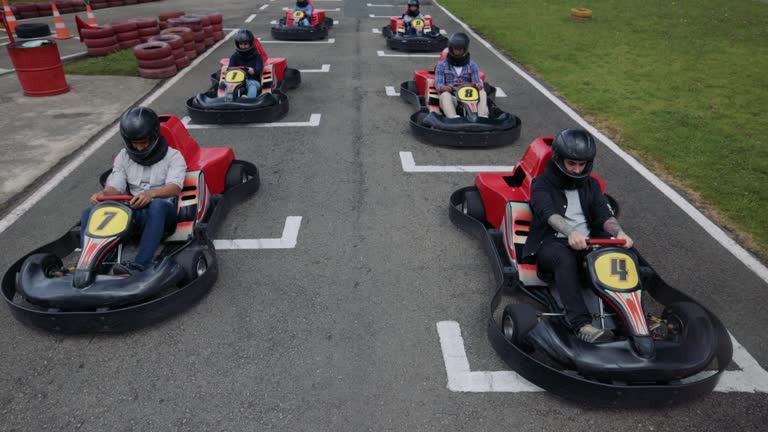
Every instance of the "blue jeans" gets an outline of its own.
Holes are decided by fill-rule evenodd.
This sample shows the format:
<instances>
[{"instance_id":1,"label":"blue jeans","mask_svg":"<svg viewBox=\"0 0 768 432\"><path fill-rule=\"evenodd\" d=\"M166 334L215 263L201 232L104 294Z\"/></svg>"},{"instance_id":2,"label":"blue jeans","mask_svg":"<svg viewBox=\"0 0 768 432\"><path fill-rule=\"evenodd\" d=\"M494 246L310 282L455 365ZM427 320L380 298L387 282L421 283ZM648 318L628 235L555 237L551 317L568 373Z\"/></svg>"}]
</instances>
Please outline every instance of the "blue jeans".
<instances>
[{"instance_id":1,"label":"blue jeans","mask_svg":"<svg viewBox=\"0 0 768 432\"><path fill-rule=\"evenodd\" d=\"M260 89L261 85L260 81L256 80L247 79L246 81L247 97L249 98L253 98L257 97Z\"/></svg>"},{"instance_id":2,"label":"blue jeans","mask_svg":"<svg viewBox=\"0 0 768 432\"><path fill-rule=\"evenodd\" d=\"M309 18L305 18L299 21L298 21L297 25L302 26L310 26L311 24L310 20Z\"/></svg>"},{"instance_id":3,"label":"blue jeans","mask_svg":"<svg viewBox=\"0 0 768 432\"><path fill-rule=\"evenodd\" d=\"M139 227L142 232L139 246L139 250L133 262L145 268L150 266L155 252L161 241L165 232L173 229L176 224L176 210L172 203L164 199L153 199L147 207L137 210L133 210L133 223L135 227ZM88 207L82 212L81 219L81 232L85 232L92 207ZM83 247L84 235L81 235L81 248Z\"/></svg>"}]
</instances>

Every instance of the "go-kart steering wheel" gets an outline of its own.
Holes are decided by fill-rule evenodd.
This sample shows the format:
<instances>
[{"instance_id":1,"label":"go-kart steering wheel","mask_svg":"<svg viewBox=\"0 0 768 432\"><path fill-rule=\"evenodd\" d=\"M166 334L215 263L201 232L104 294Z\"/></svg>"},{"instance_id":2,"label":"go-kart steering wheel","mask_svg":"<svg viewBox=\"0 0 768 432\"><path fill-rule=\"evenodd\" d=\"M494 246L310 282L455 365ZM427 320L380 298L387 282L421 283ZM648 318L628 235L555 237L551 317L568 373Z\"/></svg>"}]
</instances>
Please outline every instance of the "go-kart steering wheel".
<instances>
[{"instance_id":1,"label":"go-kart steering wheel","mask_svg":"<svg viewBox=\"0 0 768 432\"><path fill-rule=\"evenodd\" d=\"M103 195L95 199L100 202L109 201L129 202L133 199L133 195L129 195L125 194L127 195Z\"/></svg>"},{"instance_id":2,"label":"go-kart steering wheel","mask_svg":"<svg viewBox=\"0 0 768 432\"><path fill-rule=\"evenodd\" d=\"M594 239L587 239L587 245L590 246L602 247L603 246L622 246L626 244L626 239L619 239L613 238L611 239L598 238Z\"/></svg>"}]
</instances>

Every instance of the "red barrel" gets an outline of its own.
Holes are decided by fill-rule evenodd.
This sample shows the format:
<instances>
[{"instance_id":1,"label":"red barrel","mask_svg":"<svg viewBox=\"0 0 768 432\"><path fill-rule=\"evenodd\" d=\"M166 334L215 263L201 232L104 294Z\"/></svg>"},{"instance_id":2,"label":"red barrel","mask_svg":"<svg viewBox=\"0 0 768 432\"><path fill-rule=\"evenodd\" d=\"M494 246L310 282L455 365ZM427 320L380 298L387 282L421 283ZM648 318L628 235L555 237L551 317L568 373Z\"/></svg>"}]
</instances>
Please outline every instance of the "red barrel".
<instances>
[{"instance_id":1,"label":"red barrel","mask_svg":"<svg viewBox=\"0 0 768 432\"><path fill-rule=\"evenodd\" d=\"M34 97L58 95L69 91L56 42L52 38L14 43L7 46L10 57L25 95Z\"/></svg>"}]
</instances>

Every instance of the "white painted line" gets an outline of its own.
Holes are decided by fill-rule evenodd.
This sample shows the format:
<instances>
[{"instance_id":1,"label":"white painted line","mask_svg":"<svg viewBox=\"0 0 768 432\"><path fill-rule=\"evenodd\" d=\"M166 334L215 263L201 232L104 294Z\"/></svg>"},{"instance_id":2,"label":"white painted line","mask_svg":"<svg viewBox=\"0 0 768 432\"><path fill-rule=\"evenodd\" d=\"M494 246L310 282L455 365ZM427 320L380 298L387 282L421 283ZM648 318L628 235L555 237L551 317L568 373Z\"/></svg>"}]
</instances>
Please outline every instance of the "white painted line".
<instances>
[{"instance_id":1,"label":"white painted line","mask_svg":"<svg viewBox=\"0 0 768 432\"><path fill-rule=\"evenodd\" d=\"M257 14L251 14L245 21L245 23L250 23L256 18Z\"/></svg>"},{"instance_id":2,"label":"white painted line","mask_svg":"<svg viewBox=\"0 0 768 432\"><path fill-rule=\"evenodd\" d=\"M10 73L11 72L15 71L15 69L8 69L0 68L0 74Z\"/></svg>"},{"instance_id":3,"label":"white painted line","mask_svg":"<svg viewBox=\"0 0 768 432\"><path fill-rule=\"evenodd\" d=\"M456 392L537 392L543 390L531 383L515 372L511 371L471 371L459 325L456 321L442 321L437 323L437 329L447 375L447 389ZM731 336L734 348L733 362L742 370L734 371L724 371L714 391L725 392L768 393L768 374L746 350ZM701 372L705 375L712 372Z\"/></svg>"},{"instance_id":4,"label":"white painted line","mask_svg":"<svg viewBox=\"0 0 768 432\"><path fill-rule=\"evenodd\" d=\"M339 20L335 20L333 21L334 25L338 25L339 24Z\"/></svg>"},{"instance_id":5,"label":"white painted line","mask_svg":"<svg viewBox=\"0 0 768 432\"><path fill-rule=\"evenodd\" d=\"M262 40L260 37L259 39L262 44L331 44L335 43L335 38L330 38L324 41L291 41L269 40Z\"/></svg>"},{"instance_id":6,"label":"white painted line","mask_svg":"<svg viewBox=\"0 0 768 432\"><path fill-rule=\"evenodd\" d=\"M483 166L479 165L475 166L456 166L416 165L412 152L402 151L399 152L402 168L404 172L424 173L449 172L463 172L467 173L482 172L511 172L514 168L514 166Z\"/></svg>"},{"instance_id":7,"label":"white painted line","mask_svg":"<svg viewBox=\"0 0 768 432\"><path fill-rule=\"evenodd\" d=\"M322 8L324 9L319 9L326 12L340 12L341 10L340 8L328 9ZM286 7L285 7L284 6L283 11L289 11L294 9Z\"/></svg>"},{"instance_id":8,"label":"white painted line","mask_svg":"<svg viewBox=\"0 0 768 432\"><path fill-rule=\"evenodd\" d=\"M380 34L382 33L381 29L377 28L373 28L372 31L372 32L376 34Z\"/></svg>"},{"instance_id":9,"label":"white painted line","mask_svg":"<svg viewBox=\"0 0 768 432\"><path fill-rule=\"evenodd\" d=\"M64 56L62 56L59 58L63 60L66 59L81 56L88 53L85 51L81 52L80 52Z\"/></svg>"},{"instance_id":10,"label":"white painted line","mask_svg":"<svg viewBox=\"0 0 768 432\"><path fill-rule=\"evenodd\" d=\"M263 123L231 124L192 124L190 116L185 116L182 120L187 129L210 129L233 128L259 128L282 127L315 127L320 126L321 114L317 113L313 113L310 117L310 120L306 122L285 122Z\"/></svg>"},{"instance_id":11,"label":"white painted line","mask_svg":"<svg viewBox=\"0 0 768 432\"><path fill-rule=\"evenodd\" d=\"M300 72L303 73L326 73L330 72L330 69L331 65L329 64L323 64L320 69L301 69Z\"/></svg>"},{"instance_id":12,"label":"white painted line","mask_svg":"<svg viewBox=\"0 0 768 432\"><path fill-rule=\"evenodd\" d=\"M302 216L290 216L286 218L281 238L251 239L214 240L213 243L216 250L233 249L291 249L296 248L299 231L301 226Z\"/></svg>"},{"instance_id":13,"label":"white painted line","mask_svg":"<svg viewBox=\"0 0 768 432\"><path fill-rule=\"evenodd\" d=\"M259 10L263 10L267 8L269 5L267 4L262 5L259 9Z\"/></svg>"},{"instance_id":14,"label":"white painted line","mask_svg":"<svg viewBox=\"0 0 768 432\"><path fill-rule=\"evenodd\" d=\"M278 24L278 21L277 20L274 20L270 21L271 26L272 25L274 25Z\"/></svg>"},{"instance_id":15,"label":"white painted line","mask_svg":"<svg viewBox=\"0 0 768 432\"><path fill-rule=\"evenodd\" d=\"M496 91L495 96L498 97L507 97L507 95L501 88L497 87L496 86Z\"/></svg>"},{"instance_id":16,"label":"white painted line","mask_svg":"<svg viewBox=\"0 0 768 432\"><path fill-rule=\"evenodd\" d=\"M375 4L367 3L367 6L370 7L401 7L400 5L386 4Z\"/></svg>"},{"instance_id":17,"label":"white painted line","mask_svg":"<svg viewBox=\"0 0 768 432\"><path fill-rule=\"evenodd\" d=\"M93 142L85 148L79 154L26 199L5 216L0 222L0 233L5 231L31 208L41 200L70 174L118 132L119 124L114 124ZM148 106L160 97L170 88L178 82L219 47L230 39L236 32L232 31L223 39L215 44L195 59L189 67L183 69L146 98L142 103L143 106Z\"/></svg>"},{"instance_id":18,"label":"white painted line","mask_svg":"<svg viewBox=\"0 0 768 432\"><path fill-rule=\"evenodd\" d=\"M372 18L391 18L391 16L390 15L382 16L371 14L369 14L369 17Z\"/></svg>"},{"instance_id":19,"label":"white painted line","mask_svg":"<svg viewBox=\"0 0 768 432\"><path fill-rule=\"evenodd\" d=\"M433 58L439 58L440 55L436 54L390 54L386 53L382 50L378 50L376 54L380 57L410 57Z\"/></svg>"},{"instance_id":20,"label":"white painted line","mask_svg":"<svg viewBox=\"0 0 768 432\"><path fill-rule=\"evenodd\" d=\"M444 29L440 29L440 34L445 35L447 35L448 34L446 30Z\"/></svg>"},{"instance_id":21,"label":"white painted line","mask_svg":"<svg viewBox=\"0 0 768 432\"><path fill-rule=\"evenodd\" d=\"M397 93L394 86L385 86L386 95L389 96L399 96L400 94L398 91Z\"/></svg>"},{"instance_id":22,"label":"white painted line","mask_svg":"<svg viewBox=\"0 0 768 432\"><path fill-rule=\"evenodd\" d=\"M490 51L509 67L545 96L576 122L591 133L611 150L615 153L679 207L726 249L764 281L768 284L768 268L731 238L721 229L668 185L633 157L621 149L618 145L589 123L537 81L516 65L506 58L488 42L474 32L471 28L442 6L435 0L434 3L450 17L464 28L471 35L477 39Z\"/></svg>"}]
</instances>

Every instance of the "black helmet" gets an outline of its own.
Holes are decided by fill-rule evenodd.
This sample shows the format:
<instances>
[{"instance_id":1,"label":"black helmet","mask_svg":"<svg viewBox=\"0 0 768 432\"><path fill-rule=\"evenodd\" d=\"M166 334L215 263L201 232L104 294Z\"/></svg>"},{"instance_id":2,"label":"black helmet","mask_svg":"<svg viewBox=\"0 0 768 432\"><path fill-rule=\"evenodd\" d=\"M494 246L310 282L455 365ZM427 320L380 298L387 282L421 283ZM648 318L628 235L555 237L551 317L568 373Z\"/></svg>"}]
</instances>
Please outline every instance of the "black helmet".
<instances>
[{"instance_id":1,"label":"black helmet","mask_svg":"<svg viewBox=\"0 0 768 432\"><path fill-rule=\"evenodd\" d=\"M447 61L454 66L464 66L470 61L469 46L469 37L464 33L459 32L451 35L448 42L448 48ZM464 53L460 56L453 55L453 49L458 48L464 49Z\"/></svg>"},{"instance_id":2,"label":"black helmet","mask_svg":"<svg viewBox=\"0 0 768 432\"><path fill-rule=\"evenodd\" d=\"M307 0L297 0L296 3L297 6L302 8L307 6L308 2Z\"/></svg>"},{"instance_id":3,"label":"black helmet","mask_svg":"<svg viewBox=\"0 0 768 432\"><path fill-rule=\"evenodd\" d=\"M236 46L236 49L239 54L245 58L249 58L255 54L255 38L253 34L250 30L245 29L241 29L237 31L234 37L234 41ZM243 49L239 47L239 43L247 42L250 47Z\"/></svg>"},{"instance_id":4,"label":"black helmet","mask_svg":"<svg viewBox=\"0 0 768 432\"><path fill-rule=\"evenodd\" d=\"M413 17L418 16L419 12L419 9L420 5L419 0L408 0L407 5L407 12L406 12L408 15ZM411 11L411 6L415 6L418 8L414 11Z\"/></svg>"},{"instance_id":5,"label":"black helmet","mask_svg":"<svg viewBox=\"0 0 768 432\"><path fill-rule=\"evenodd\" d=\"M585 129L571 128L562 130L555 138L552 145L552 158L555 163L561 172L571 179L584 179L590 175L596 153L596 144L594 139ZM583 171L577 175L570 173L566 168L564 164L565 159L577 161L586 161L587 163Z\"/></svg>"},{"instance_id":6,"label":"black helmet","mask_svg":"<svg viewBox=\"0 0 768 432\"><path fill-rule=\"evenodd\" d=\"M158 144L160 137L160 122L158 116L152 109L144 107L134 107L125 112L120 119L120 133L123 139L125 148L130 158L136 162L142 164L150 164L156 162L156 157L162 150ZM135 140L142 140L147 138L150 144L142 151L136 151L131 143Z\"/></svg>"}]
</instances>

